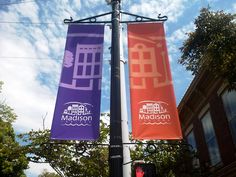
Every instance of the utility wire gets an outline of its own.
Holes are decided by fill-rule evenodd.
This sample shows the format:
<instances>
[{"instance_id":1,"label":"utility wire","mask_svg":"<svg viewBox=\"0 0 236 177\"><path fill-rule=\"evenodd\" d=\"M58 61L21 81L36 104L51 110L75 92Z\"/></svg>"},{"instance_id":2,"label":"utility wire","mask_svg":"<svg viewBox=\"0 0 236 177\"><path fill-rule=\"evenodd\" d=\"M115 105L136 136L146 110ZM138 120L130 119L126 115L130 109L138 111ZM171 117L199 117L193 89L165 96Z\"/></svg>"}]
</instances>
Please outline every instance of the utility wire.
<instances>
[{"instance_id":1,"label":"utility wire","mask_svg":"<svg viewBox=\"0 0 236 177\"><path fill-rule=\"evenodd\" d=\"M17 21L13 22L15 21L0 21L0 24L20 24L27 25L25 24L34 25L54 25L52 24L56 25L54 24L59 25L66 25L68 24L64 24L62 21L62 23L48 22L29 22Z\"/></svg>"},{"instance_id":2,"label":"utility wire","mask_svg":"<svg viewBox=\"0 0 236 177\"><path fill-rule=\"evenodd\" d=\"M17 4L28 3L35 2L38 0L30 0L28 1L22 1L14 2L4 3L0 3L0 6L6 5L5 6Z\"/></svg>"},{"instance_id":3,"label":"utility wire","mask_svg":"<svg viewBox=\"0 0 236 177\"><path fill-rule=\"evenodd\" d=\"M5 62L10 60L14 60L14 61L19 59L20 60L47 60L60 61L62 62L63 61L63 57L57 58L46 58L32 57L16 57L12 56L14 57L8 56L10 57L4 56L0 56L0 62L3 61ZM104 58L105 63L106 62L110 62L110 59L108 59Z\"/></svg>"},{"instance_id":4,"label":"utility wire","mask_svg":"<svg viewBox=\"0 0 236 177\"><path fill-rule=\"evenodd\" d=\"M48 25L53 24L62 25L66 25L62 22L63 23L46 22L31 22L17 21L13 22L15 21L0 21L0 24L24 24L39 25ZM4 6L5 4L5 6L17 4L29 3L33 2L37 2L39 0L30 0L26 1L26 0L24 1L13 2L5 3L0 3L0 6Z\"/></svg>"},{"instance_id":5,"label":"utility wire","mask_svg":"<svg viewBox=\"0 0 236 177\"><path fill-rule=\"evenodd\" d=\"M31 57L10 57L0 56L1 59L9 60L23 59L30 60L57 60L58 61L63 59L49 58L45 58ZM5 61L3 60L1 60L0 61Z\"/></svg>"}]
</instances>

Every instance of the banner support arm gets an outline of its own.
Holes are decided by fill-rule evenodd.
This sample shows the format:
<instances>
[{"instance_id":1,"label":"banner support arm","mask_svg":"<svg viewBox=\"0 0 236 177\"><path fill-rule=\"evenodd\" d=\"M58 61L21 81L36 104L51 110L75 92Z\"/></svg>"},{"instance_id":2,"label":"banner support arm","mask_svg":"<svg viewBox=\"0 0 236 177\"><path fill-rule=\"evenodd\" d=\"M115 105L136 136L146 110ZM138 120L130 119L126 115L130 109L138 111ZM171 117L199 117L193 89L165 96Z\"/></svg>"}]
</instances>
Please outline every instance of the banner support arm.
<instances>
[{"instance_id":1,"label":"banner support arm","mask_svg":"<svg viewBox=\"0 0 236 177\"><path fill-rule=\"evenodd\" d=\"M122 21L121 19L120 23L129 23L146 22L163 22L168 20L168 17L166 16L161 16L161 14L159 14L157 18L151 18L134 14L122 11L120 11L120 13L126 15L131 16L136 18L134 20ZM112 23L112 21L98 21L97 18L102 17L108 15L110 15L114 12L108 12L106 13L105 13L98 15L82 19L74 21L72 17L69 18L71 19L64 19L64 23L66 24L75 23L107 23Z\"/></svg>"}]
</instances>

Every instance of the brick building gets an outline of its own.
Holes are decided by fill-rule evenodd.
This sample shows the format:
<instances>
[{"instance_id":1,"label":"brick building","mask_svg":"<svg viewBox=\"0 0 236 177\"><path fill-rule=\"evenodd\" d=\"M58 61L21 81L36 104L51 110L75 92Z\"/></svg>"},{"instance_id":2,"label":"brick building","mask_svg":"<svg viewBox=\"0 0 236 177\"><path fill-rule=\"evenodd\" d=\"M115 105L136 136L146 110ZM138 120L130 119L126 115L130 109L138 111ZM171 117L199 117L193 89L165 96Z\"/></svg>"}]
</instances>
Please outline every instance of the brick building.
<instances>
[{"instance_id":1,"label":"brick building","mask_svg":"<svg viewBox=\"0 0 236 177\"><path fill-rule=\"evenodd\" d=\"M236 91L229 91L226 83L221 79L217 79L213 76L205 71L204 71L195 77L181 101L178 108L183 134L188 143L192 145L193 149L197 152L197 156L199 160L201 172L202 176L217 177L236 177Z\"/></svg>"}]
</instances>

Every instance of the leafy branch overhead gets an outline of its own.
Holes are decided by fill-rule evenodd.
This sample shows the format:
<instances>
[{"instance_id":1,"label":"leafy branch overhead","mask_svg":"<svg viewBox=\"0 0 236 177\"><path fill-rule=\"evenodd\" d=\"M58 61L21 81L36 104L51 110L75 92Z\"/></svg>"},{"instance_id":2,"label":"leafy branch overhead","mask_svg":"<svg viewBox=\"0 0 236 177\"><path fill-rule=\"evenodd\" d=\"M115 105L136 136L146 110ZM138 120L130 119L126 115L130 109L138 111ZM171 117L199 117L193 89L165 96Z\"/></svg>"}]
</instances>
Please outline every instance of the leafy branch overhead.
<instances>
[{"instance_id":1,"label":"leafy branch overhead","mask_svg":"<svg viewBox=\"0 0 236 177\"><path fill-rule=\"evenodd\" d=\"M188 40L184 41L183 45L180 49L182 53L182 55L179 62L183 65L195 75L202 69L206 69L214 74L215 76L224 78L229 83L232 88L235 88L236 84L236 23L235 14L226 13L222 11L218 11L214 12L207 8L203 8L198 16L194 22L196 27L195 31L188 33Z\"/></svg>"},{"instance_id":2,"label":"leafy branch overhead","mask_svg":"<svg viewBox=\"0 0 236 177\"><path fill-rule=\"evenodd\" d=\"M94 142L82 141L50 141L50 131L48 130L31 131L27 133L19 135L19 138L25 143L25 150L28 154L28 160L37 163L49 163L52 168L62 177L93 176L100 177L98 176L108 177L109 173L108 169L109 165L108 160L108 140L109 126L101 121L101 132L99 140ZM150 163L154 163L156 165L158 176L166 176L174 173L176 177L187 177L196 175L198 174L193 174L194 170L191 166L192 154L184 143L180 142L170 142L150 141L151 144L156 144L154 149L150 148L144 143L137 141L133 141L137 144L131 146L131 156L133 161L140 160Z\"/></svg>"},{"instance_id":3,"label":"leafy branch overhead","mask_svg":"<svg viewBox=\"0 0 236 177\"><path fill-rule=\"evenodd\" d=\"M12 108L5 103L5 101L0 100L0 176L3 177L26 177L24 170L28 168L28 161L26 155L22 146L16 141L15 134L12 124L16 118L17 117ZM0 93L1 93L3 82L0 81Z\"/></svg>"},{"instance_id":4,"label":"leafy branch overhead","mask_svg":"<svg viewBox=\"0 0 236 177\"><path fill-rule=\"evenodd\" d=\"M107 142L108 127L105 123L101 122L100 127L101 127L100 138L96 141L92 142L84 141L50 141L50 130L45 130L31 131L27 133L19 135L19 138L24 142L25 146L25 151L28 155L28 160L35 163L49 163L52 168L62 177L68 176L73 177L80 176L85 173L88 176L107 176L108 172L108 152L107 145L102 145Z\"/></svg>"}]
</instances>

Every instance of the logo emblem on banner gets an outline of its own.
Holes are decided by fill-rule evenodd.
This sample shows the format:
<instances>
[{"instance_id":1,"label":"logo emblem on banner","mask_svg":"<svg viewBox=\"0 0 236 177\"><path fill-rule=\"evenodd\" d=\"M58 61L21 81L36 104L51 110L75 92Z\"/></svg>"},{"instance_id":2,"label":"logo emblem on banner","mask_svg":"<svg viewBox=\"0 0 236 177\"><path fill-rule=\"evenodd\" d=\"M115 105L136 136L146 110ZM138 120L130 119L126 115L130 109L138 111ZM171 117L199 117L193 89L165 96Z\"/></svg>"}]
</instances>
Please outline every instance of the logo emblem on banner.
<instances>
[{"instance_id":1,"label":"logo emblem on banner","mask_svg":"<svg viewBox=\"0 0 236 177\"><path fill-rule=\"evenodd\" d=\"M61 117L61 121L63 125L68 126L91 126L92 124L93 118L92 107L93 107L92 105L87 103L74 102L70 102L65 104L65 108Z\"/></svg>"},{"instance_id":2,"label":"logo emblem on banner","mask_svg":"<svg viewBox=\"0 0 236 177\"><path fill-rule=\"evenodd\" d=\"M162 124L169 124L171 123L170 118L171 120L171 117L168 111L168 104L164 102L158 101L143 101L138 104L140 105L139 112L139 120L141 124L157 125Z\"/></svg>"}]
</instances>

